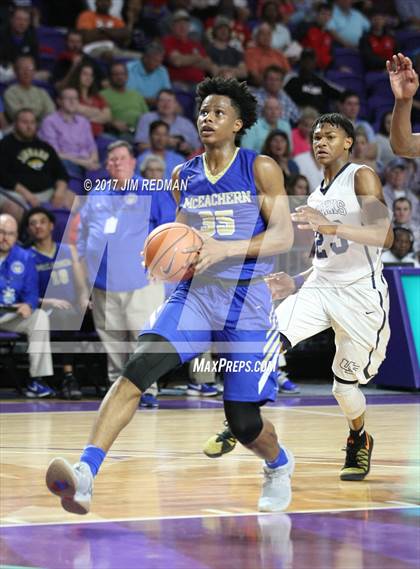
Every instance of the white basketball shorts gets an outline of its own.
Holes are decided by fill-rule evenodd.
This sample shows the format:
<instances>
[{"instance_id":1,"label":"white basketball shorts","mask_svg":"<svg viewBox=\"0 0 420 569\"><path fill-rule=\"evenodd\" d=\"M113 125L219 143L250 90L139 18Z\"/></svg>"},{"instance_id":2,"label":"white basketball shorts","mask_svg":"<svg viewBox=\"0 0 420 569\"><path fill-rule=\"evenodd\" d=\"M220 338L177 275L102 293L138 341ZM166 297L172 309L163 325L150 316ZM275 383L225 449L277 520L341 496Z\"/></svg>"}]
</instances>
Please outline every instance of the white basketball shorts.
<instances>
[{"instance_id":1,"label":"white basketball shorts","mask_svg":"<svg viewBox=\"0 0 420 569\"><path fill-rule=\"evenodd\" d=\"M355 381L365 385L376 373L385 356L390 334L388 319L389 307L389 297L387 283L380 273L374 277L367 277L346 286L332 287L330 282L327 286L320 278L310 278L297 293L287 298L277 307L276 312L280 332L288 339L292 346L320 332L332 327L335 333L336 354L333 363L333 373L342 380Z\"/></svg>"}]
</instances>

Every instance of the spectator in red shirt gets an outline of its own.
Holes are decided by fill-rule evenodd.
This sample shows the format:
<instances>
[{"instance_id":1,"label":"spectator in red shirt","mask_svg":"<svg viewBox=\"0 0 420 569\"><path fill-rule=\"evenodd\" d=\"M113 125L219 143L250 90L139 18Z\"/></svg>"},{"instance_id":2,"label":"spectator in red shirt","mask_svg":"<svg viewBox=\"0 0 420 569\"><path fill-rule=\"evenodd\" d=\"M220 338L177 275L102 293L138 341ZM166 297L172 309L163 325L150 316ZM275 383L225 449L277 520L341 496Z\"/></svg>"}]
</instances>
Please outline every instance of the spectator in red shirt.
<instances>
[{"instance_id":1,"label":"spectator in red shirt","mask_svg":"<svg viewBox=\"0 0 420 569\"><path fill-rule=\"evenodd\" d=\"M331 64L333 59L332 54L332 48L333 38L329 31L326 30L326 27L331 18L332 14L331 8L328 4L324 3L317 6L315 18L314 22L310 24L302 38L301 41L302 46L313 49L316 53L317 67L322 70L328 68Z\"/></svg>"},{"instance_id":2,"label":"spectator in red shirt","mask_svg":"<svg viewBox=\"0 0 420 569\"><path fill-rule=\"evenodd\" d=\"M95 81L94 69L92 65L88 63L80 63L74 70L70 77L66 87L72 87L76 89L79 95L79 102L76 113L85 117L90 121L93 135L96 137L103 134L104 125L111 121L111 111L104 98L98 92L98 87Z\"/></svg>"},{"instance_id":3,"label":"spectator in red shirt","mask_svg":"<svg viewBox=\"0 0 420 569\"><path fill-rule=\"evenodd\" d=\"M172 35L166 36L163 40L167 65L171 80L174 85L183 88L191 89L205 77L205 72L212 74L213 69L213 65L204 48L201 43L188 38L190 16L186 10L177 10L172 17Z\"/></svg>"},{"instance_id":4,"label":"spectator in red shirt","mask_svg":"<svg viewBox=\"0 0 420 569\"><path fill-rule=\"evenodd\" d=\"M366 68L371 71L385 71L385 65L387 60L392 60L392 55L398 52L395 38L387 32L385 28L386 24L386 15L379 7L373 9L371 13L371 29L362 36L359 44L359 48Z\"/></svg>"}]
</instances>

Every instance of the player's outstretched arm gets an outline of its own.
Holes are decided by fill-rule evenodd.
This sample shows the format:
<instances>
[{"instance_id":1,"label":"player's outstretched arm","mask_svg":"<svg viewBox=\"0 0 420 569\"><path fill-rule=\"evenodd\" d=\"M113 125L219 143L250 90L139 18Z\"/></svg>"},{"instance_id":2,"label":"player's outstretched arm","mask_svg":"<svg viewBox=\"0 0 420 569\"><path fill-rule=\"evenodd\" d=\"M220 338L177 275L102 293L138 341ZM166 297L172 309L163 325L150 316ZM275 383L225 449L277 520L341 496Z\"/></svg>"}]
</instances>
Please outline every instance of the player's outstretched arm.
<instances>
[{"instance_id":1,"label":"player's outstretched arm","mask_svg":"<svg viewBox=\"0 0 420 569\"><path fill-rule=\"evenodd\" d=\"M420 156L420 134L412 133L411 123L410 119L413 102L413 98L419 86L419 79L417 74L412 65L412 61L401 53L393 56L391 61L388 60L386 64L389 75L391 87L395 97L395 102L392 117L390 136L390 142L393 150L396 154L407 157L416 157Z\"/></svg>"}]
</instances>

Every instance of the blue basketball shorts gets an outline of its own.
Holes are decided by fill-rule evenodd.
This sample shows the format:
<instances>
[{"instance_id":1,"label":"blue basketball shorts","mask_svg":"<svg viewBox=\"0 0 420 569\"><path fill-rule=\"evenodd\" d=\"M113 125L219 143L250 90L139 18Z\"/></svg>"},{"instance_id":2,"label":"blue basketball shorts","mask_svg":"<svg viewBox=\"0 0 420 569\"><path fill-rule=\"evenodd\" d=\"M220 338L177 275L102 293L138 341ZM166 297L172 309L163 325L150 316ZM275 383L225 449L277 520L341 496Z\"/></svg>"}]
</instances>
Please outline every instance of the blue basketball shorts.
<instances>
[{"instance_id":1,"label":"blue basketball shorts","mask_svg":"<svg viewBox=\"0 0 420 569\"><path fill-rule=\"evenodd\" d=\"M181 282L169 298L151 317L149 322L140 334L152 333L161 335L175 347L182 362L186 362L209 350L216 355L217 370L223 374L224 382L224 399L233 401L260 402L275 400L277 392L277 369L280 346L280 338L272 305L270 292L264 282L257 282L244 286L227 286L216 280L214 284L202 283L194 281Z\"/></svg>"}]
</instances>

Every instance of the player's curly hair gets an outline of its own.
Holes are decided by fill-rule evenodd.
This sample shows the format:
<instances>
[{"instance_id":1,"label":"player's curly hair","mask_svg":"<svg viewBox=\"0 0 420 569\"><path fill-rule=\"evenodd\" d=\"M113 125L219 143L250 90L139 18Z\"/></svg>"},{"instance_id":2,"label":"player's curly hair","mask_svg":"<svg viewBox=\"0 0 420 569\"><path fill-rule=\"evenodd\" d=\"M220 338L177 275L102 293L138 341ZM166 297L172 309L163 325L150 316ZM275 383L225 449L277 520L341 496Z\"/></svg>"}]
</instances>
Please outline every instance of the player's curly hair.
<instances>
[{"instance_id":1,"label":"player's curly hair","mask_svg":"<svg viewBox=\"0 0 420 569\"><path fill-rule=\"evenodd\" d=\"M312 126L310 135L310 139L312 142L315 129L320 126L327 124L340 128L345 131L348 137L352 138L353 142L350 148L349 147L349 152L352 152L354 144L355 138L355 130L353 125L351 121L342 115L338 113L327 113L323 114L316 119Z\"/></svg>"},{"instance_id":2,"label":"player's curly hair","mask_svg":"<svg viewBox=\"0 0 420 569\"><path fill-rule=\"evenodd\" d=\"M230 98L232 104L236 109L243 124L243 126L237 135L239 139L257 120L257 100L251 92L246 82L240 82L233 78L225 79L221 77L207 78L198 85L196 90L197 96L196 100L198 109L200 108L205 98L211 95L221 95Z\"/></svg>"}]
</instances>

